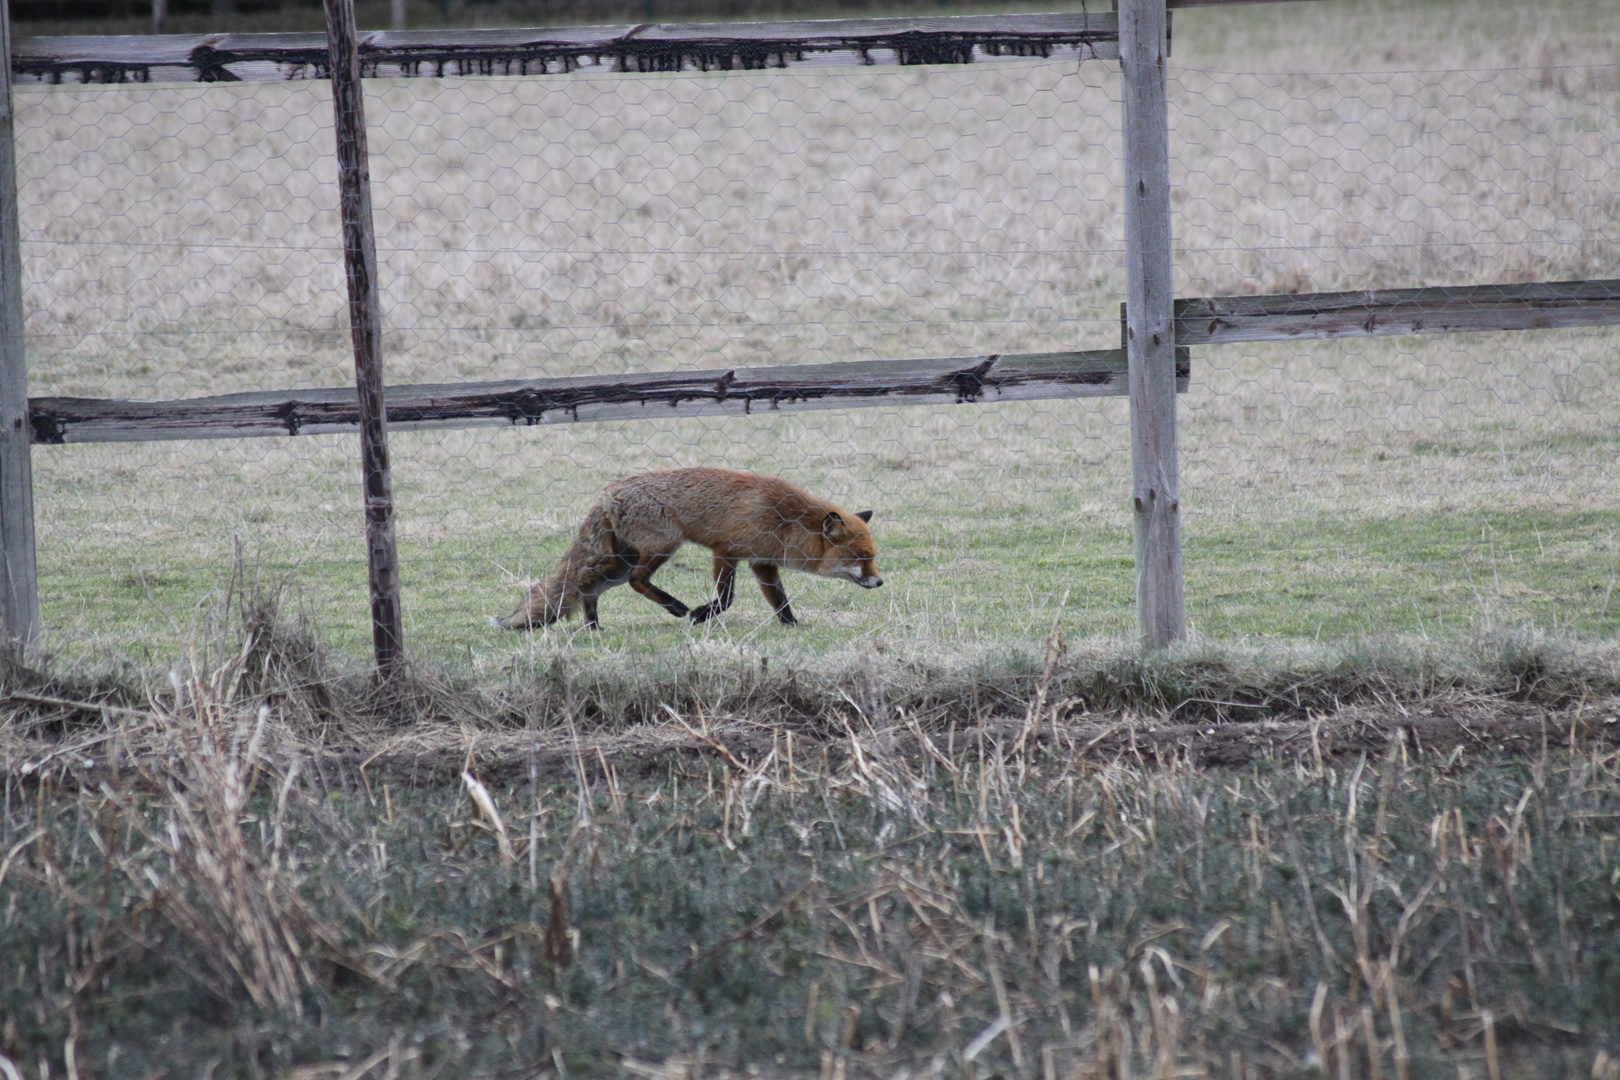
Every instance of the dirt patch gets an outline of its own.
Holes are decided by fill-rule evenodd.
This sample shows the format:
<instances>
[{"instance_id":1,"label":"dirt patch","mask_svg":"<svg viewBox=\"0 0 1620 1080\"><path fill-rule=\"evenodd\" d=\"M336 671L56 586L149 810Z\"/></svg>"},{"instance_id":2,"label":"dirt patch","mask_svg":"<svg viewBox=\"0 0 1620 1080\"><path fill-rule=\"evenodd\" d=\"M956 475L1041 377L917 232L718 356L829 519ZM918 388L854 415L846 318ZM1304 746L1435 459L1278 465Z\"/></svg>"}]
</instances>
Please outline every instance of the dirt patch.
<instances>
[{"instance_id":1,"label":"dirt patch","mask_svg":"<svg viewBox=\"0 0 1620 1080\"><path fill-rule=\"evenodd\" d=\"M1552 750L1620 746L1620 698L1558 709L1497 699L1439 699L1415 704L1359 705L1302 717L1283 715L1255 721L1181 723L1167 716L1127 712L1065 716L1034 723L1026 717L995 717L976 724L916 720L879 726L852 720L844 730L757 722L739 717L680 717L612 732L559 729L479 731L447 724L424 723L369 740L346 739L338 732L290 751L317 768L416 786L441 784L471 765L491 784L606 770L637 775L663 768L670 759L709 754L751 768L772 754L842 763L850 756L852 737L904 757L961 760L989 747L1075 766L1118 762L1139 766L1241 767L1262 760L1320 763L1349 757L1427 759L1454 768L1485 752L1537 756ZM92 732L79 727L70 738L33 738L14 744L5 768L24 782L44 776L94 787L109 776L141 767L155 752L114 725ZM138 715L128 707L107 707L109 721ZM38 705L42 695L24 695L25 702Z\"/></svg>"},{"instance_id":2,"label":"dirt patch","mask_svg":"<svg viewBox=\"0 0 1620 1080\"><path fill-rule=\"evenodd\" d=\"M1614 707L1552 710L1502 702L1437 702L1416 708L1352 707L1318 717L1186 725L1144 715L1089 716L1034 726L1010 717L946 729L913 726L851 732L878 741L889 751L907 756L974 754L981 739L1076 763L1126 760L1133 764L1189 763L1198 766L1243 766L1259 760L1327 759L1400 753L1421 757L1440 755L1460 763L1470 754L1490 750L1540 754L1551 748L1620 745L1620 715ZM756 762L772 752L783 754L791 731L733 720L709 722L706 728L672 722L604 736L509 733L482 737L458 747L387 748L366 755L350 752L335 755L337 763L394 778L440 781L443 768L462 768L471 754L486 778L505 779L526 775L531 762L546 773L609 761L619 769L655 766L671 755L714 753L743 762ZM846 755L847 738L800 731L791 734L799 753Z\"/></svg>"}]
</instances>

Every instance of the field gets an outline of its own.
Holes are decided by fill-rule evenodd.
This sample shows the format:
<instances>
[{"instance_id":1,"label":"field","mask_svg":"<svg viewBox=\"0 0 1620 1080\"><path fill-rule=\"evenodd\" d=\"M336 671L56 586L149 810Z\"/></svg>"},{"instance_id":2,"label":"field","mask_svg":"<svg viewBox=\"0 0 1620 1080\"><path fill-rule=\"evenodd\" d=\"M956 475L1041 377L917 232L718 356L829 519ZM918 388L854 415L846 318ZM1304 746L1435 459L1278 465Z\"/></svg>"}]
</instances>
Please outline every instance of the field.
<instances>
[{"instance_id":1,"label":"field","mask_svg":"<svg viewBox=\"0 0 1620 1080\"><path fill-rule=\"evenodd\" d=\"M371 679L355 440L335 437L35 448L43 654L0 662L0 1076L556 1077L1297 1077L1619 1077L1616 785L1620 724L1620 332L1572 330L1202 348L1179 406L1189 642L1149 655L1134 646L1127 411L1121 399L392 434L409 669L391 683ZM1110 67L1017 62L954 70L368 84L390 383L1114 346L1120 295L1118 89ZM1252 293L1612 277L1620 259L1620 77L1602 4L1329 2L1176 12L1171 81L1179 294ZM17 88L31 394L158 398L350 382L327 95L318 84ZM874 519L886 587L874 592L797 576L786 583L804 627L779 628L750 589L723 618L692 629L624 589L603 600L604 630L506 634L488 628L556 558L600 486L627 471L710 463L783 475ZM689 604L708 596L707 553L687 551L659 580Z\"/></svg>"},{"instance_id":2,"label":"field","mask_svg":"<svg viewBox=\"0 0 1620 1080\"><path fill-rule=\"evenodd\" d=\"M959 70L678 78L429 81L380 86L369 104L391 382L1104 347L1118 340L1118 96L1111 67L1020 63ZM1576 331L1200 349L1180 414L1190 621L1206 637L1338 638L1377 630L1441 635L1512 625L1606 637L1618 627L1614 332ZM1121 400L397 435L393 442L409 649L433 663L497 667L526 644L485 629L554 558L602 483L638 468L704 463L782 473L839 502L875 508L891 589L872 595L796 581L821 644L894 634L965 648L1045 634L1060 611L1068 634L1113 638L1132 630L1126 420ZM1373 4L1320 8L1337 41L1438 41L1417 75L1407 54L1289 52L1248 12L1178 14L1173 92L1180 274L1183 295L1603 277L1616 265L1617 78L1588 48L1603 22L1582 4L1535 24L1530 56L1473 39L1454 4L1397 13ZM33 393L144 398L349 382L326 97L319 84L234 87L23 88L19 118ZM290 576L337 651L363 657L368 637L353 439L307 438L190 444L42 448L36 453L46 650L69 660L175 647L241 546L250 564ZM692 634L626 592L607 599L609 635L571 648L663 650L718 639L789 652L821 647L776 630L751 595L722 623ZM691 603L705 591L703 560L692 556L666 574ZM1514 18L1511 5L1462 5L1486 22Z\"/></svg>"}]
</instances>

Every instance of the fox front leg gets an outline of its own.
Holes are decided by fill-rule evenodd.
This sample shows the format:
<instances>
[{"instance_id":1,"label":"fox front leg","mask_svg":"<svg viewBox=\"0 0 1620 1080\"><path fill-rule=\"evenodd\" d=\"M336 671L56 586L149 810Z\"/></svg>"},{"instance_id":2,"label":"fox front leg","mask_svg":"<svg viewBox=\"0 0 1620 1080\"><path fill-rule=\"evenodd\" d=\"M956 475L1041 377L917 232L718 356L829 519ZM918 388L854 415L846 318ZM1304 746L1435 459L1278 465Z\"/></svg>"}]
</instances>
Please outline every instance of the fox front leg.
<instances>
[{"instance_id":1,"label":"fox front leg","mask_svg":"<svg viewBox=\"0 0 1620 1080\"><path fill-rule=\"evenodd\" d=\"M784 625L796 625L797 621L792 612L786 592L781 583L779 566L768 563L751 563L750 568L759 583L763 593L780 623Z\"/></svg>"},{"instance_id":2,"label":"fox front leg","mask_svg":"<svg viewBox=\"0 0 1620 1080\"><path fill-rule=\"evenodd\" d=\"M691 621L695 624L700 624L726 611L731 604L734 596L734 584L738 560L726 558L716 555L713 561L713 571L716 587L716 598L703 606L693 610L690 614Z\"/></svg>"}]
</instances>

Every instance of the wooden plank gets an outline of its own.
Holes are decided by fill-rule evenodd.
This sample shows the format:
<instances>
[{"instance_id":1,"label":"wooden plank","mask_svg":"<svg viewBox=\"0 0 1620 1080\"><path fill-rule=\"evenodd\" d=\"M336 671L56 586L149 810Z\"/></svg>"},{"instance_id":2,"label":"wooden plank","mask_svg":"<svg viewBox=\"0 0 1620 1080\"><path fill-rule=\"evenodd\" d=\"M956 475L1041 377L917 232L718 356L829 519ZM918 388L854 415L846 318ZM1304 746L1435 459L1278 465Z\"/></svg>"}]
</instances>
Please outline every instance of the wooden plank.
<instances>
[{"instance_id":1,"label":"wooden plank","mask_svg":"<svg viewBox=\"0 0 1620 1080\"><path fill-rule=\"evenodd\" d=\"M1620 325L1620 279L1590 281L1184 299L1175 301L1176 342L1183 345L1415 334L1517 330Z\"/></svg>"},{"instance_id":2,"label":"wooden plank","mask_svg":"<svg viewBox=\"0 0 1620 1080\"><path fill-rule=\"evenodd\" d=\"M34 646L39 630L36 554L26 367L18 195L15 166L14 117L10 75L0 71L0 626L6 646L19 642L25 651ZM0 50L10 51L9 7L0 0Z\"/></svg>"},{"instance_id":3,"label":"wooden plank","mask_svg":"<svg viewBox=\"0 0 1620 1080\"><path fill-rule=\"evenodd\" d=\"M965 64L1015 56L1062 60L1117 59L1117 17L1109 12L1043 15L1009 15L752 23L658 24L528 29L381 31L360 34L358 45L363 78L384 78L557 74L578 71L642 72L729 71L810 66ZM206 35L41 37L21 42L11 56L18 82L73 83L272 81L327 78L329 65L324 37L307 34L210 34Z\"/></svg>"},{"instance_id":4,"label":"wooden plank","mask_svg":"<svg viewBox=\"0 0 1620 1080\"><path fill-rule=\"evenodd\" d=\"M1321 2L1321 0L1167 0L1166 7L1170 9L1178 9L1204 7L1218 7L1247 5L1265 3L1296 2ZM1112 9L1117 12L1119 0L1114 0Z\"/></svg>"},{"instance_id":5,"label":"wooden plank","mask_svg":"<svg viewBox=\"0 0 1620 1080\"><path fill-rule=\"evenodd\" d=\"M356 376L356 418L360 436L362 490L375 661L378 672L391 672L404 660L399 574L386 425L386 411L381 354L381 307L370 188L369 162L355 25L354 0L324 0L330 56L342 229Z\"/></svg>"},{"instance_id":6,"label":"wooden plank","mask_svg":"<svg viewBox=\"0 0 1620 1080\"><path fill-rule=\"evenodd\" d=\"M951 404L1124 395L1127 367L1124 349L1099 351L682 371L623 376L600 376L393 386L386 390L388 423L392 431L635 420L894 405ZM348 388L256 392L190 399L145 401L44 397L31 401L33 440L42 444L144 441L352 433L359 427L356 393ZM1190 352L1179 350L1177 388L1186 391L1190 376Z\"/></svg>"},{"instance_id":7,"label":"wooden plank","mask_svg":"<svg viewBox=\"0 0 1620 1080\"><path fill-rule=\"evenodd\" d=\"M1172 321L1173 289L1168 107L1166 76L1168 18L1164 0L1121 0L1120 35L1125 170L1124 208L1128 313L1125 344L1128 356L1138 630L1143 646L1158 649L1184 637L1185 625L1179 510L1179 488L1175 388L1175 344Z\"/></svg>"}]
</instances>

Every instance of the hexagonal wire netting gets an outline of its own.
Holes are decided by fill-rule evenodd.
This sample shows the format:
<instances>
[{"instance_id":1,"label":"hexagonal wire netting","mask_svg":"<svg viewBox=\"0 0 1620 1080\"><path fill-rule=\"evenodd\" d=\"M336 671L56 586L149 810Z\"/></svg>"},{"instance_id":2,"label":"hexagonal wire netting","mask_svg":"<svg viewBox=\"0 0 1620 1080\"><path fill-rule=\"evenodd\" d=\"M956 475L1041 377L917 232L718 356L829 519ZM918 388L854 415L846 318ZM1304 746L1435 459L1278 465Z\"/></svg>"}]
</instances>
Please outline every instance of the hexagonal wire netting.
<instances>
[{"instance_id":1,"label":"hexagonal wire netting","mask_svg":"<svg viewBox=\"0 0 1620 1080\"><path fill-rule=\"evenodd\" d=\"M1585 328L1224 345L1195 350L1195 386L1182 409L1182 487L1187 517L1189 618L1223 630L1307 636L1387 632L1456 634L1533 627L1612 635L1619 626L1620 517L1611 512L1620 489L1616 330ZM1171 152L1178 296L1386 289L1614 278L1620 252L1620 67L1558 69L1263 75L1180 70L1171 75Z\"/></svg>"},{"instance_id":2,"label":"hexagonal wire netting","mask_svg":"<svg viewBox=\"0 0 1620 1080\"><path fill-rule=\"evenodd\" d=\"M1118 65L1017 60L954 68L368 81L366 100L390 384L1116 347L1122 287ZM1180 399L1189 615L1201 633L1311 635L1523 619L1613 631L1614 515L1615 447L1615 333L1577 330L1209 347L1195 351L1192 390ZM1045 634L1066 596L1070 632L1121 635L1133 630L1126 405L1117 398L391 434L408 648L440 655L498 655L515 644L483 626L555 560L603 483L639 470L703 463L782 475L849 508L872 507L888 587L876 594L801 577L789 583L801 615L835 641L906 635L948 643ZM316 83L16 88L31 395L166 398L277 388L352 385L328 86ZM1178 296L1602 277L1615 263L1620 69L1264 76L1176 69L1170 86ZM262 577L288 579L335 644L362 655L369 639L355 439L321 436L36 448L42 607L50 649L131 652L188 627L227 577L235 541ZM720 623L690 632L624 589L603 603L610 630L748 638L769 632L769 611L746 592ZM688 548L659 582L690 604L710 595L707 553Z\"/></svg>"}]
</instances>

